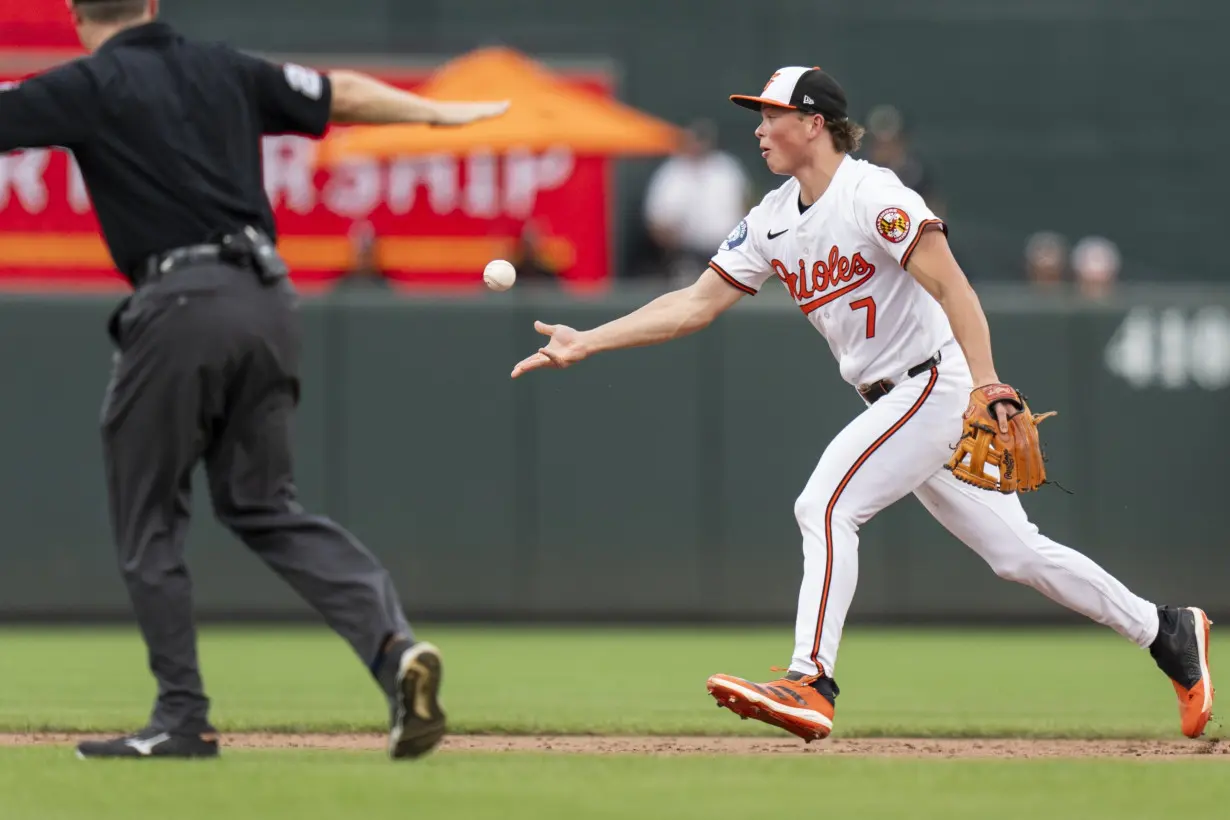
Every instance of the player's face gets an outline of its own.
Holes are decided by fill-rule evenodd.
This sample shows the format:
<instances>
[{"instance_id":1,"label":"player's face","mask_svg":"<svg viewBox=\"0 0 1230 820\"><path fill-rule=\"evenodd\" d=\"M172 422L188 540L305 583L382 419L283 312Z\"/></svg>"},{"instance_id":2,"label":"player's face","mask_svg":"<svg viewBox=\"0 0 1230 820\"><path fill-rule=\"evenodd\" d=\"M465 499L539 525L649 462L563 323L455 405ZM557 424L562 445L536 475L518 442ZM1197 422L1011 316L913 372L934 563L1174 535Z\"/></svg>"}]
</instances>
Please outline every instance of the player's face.
<instances>
[{"instance_id":1,"label":"player's face","mask_svg":"<svg viewBox=\"0 0 1230 820\"><path fill-rule=\"evenodd\" d=\"M766 105L762 109L762 122L755 132L768 168L775 174L790 175L799 164L806 151L810 139L807 119L793 110Z\"/></svg>"}]
</instances>

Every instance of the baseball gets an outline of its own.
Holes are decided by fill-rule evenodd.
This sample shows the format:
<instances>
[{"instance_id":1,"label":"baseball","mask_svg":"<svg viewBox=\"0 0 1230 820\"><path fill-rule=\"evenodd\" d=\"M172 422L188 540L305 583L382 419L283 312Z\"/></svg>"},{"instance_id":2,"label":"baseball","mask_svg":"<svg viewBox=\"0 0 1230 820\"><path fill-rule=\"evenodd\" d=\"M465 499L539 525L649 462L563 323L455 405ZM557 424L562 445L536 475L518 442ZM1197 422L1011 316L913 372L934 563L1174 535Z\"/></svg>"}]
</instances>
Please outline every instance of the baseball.
<instances>
[{"instance_id":1,"label":"baseball","mask_svg":"<svg viewBox=\"0 0 1230 820\"><path fill-rule=\"evenodd\" d=\"M485 268L483 276L484 281L489 288L496 291L504 291L512 287L516 278L516 272L514 266L506 260L499 259L489 262Z\"/></svg>"}]
</instances>

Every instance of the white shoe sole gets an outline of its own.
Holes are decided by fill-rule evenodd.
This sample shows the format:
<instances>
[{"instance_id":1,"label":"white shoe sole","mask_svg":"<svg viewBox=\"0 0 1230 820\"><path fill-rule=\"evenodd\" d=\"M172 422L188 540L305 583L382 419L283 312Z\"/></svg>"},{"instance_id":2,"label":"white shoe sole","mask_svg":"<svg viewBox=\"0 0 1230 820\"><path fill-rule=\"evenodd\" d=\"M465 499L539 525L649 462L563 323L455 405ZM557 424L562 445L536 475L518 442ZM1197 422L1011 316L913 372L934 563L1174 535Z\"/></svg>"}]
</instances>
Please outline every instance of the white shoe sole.
<instances>
[{"instance_id":1,"label":"white shoe sole","mask_svg":"<svg viewBox=\"0 0 1230 820\"><path fill-rule=\"evenodd\" d=\"M1202 706L1202 715L1206 723L1211 715L1214 693L1208 658L1207 636L1212 624L1206 613L1199 608L1189 607L1188 611L1194 615L1196 630L1196 637L1201 668L1201 677L1204 699Z\"/></svg>"}]
</instances>

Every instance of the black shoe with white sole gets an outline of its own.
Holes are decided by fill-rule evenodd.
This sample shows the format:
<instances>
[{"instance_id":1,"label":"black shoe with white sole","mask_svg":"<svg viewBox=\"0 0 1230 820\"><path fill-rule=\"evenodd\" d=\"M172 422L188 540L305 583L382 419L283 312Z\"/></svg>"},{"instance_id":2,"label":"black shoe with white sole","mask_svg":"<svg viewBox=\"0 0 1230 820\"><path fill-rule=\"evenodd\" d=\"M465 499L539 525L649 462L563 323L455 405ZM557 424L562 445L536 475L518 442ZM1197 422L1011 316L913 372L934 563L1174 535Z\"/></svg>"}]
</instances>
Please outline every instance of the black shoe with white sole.
<instances>
[{"instance_id":1,"label":"black shoe with white sole","mask_svg":"<svg viewBox=\"0 0 1230 820\"><path fill-rule=\"evenodd\" d=\"M77 745L77 757L81 759L154 758L213 758L219 756L219 746L216 736L195 734L174 734L148 728L130 735L104 740L84 741Z\"/></svg>"},{"instance_id":2,"label":"black shoe with white sole","mask_svg":"<svg viewBox=\"0 0 1230 820\"><path fill-rule=\"evenodd\" d=\"M446 734L446 718L439 701L439 694L442 678L442 663L439 651L433 644L423 642L415 644L400 654L392 699L388 752L392 759L416 758L433 750Z\"/></svg>"}]
</instances>

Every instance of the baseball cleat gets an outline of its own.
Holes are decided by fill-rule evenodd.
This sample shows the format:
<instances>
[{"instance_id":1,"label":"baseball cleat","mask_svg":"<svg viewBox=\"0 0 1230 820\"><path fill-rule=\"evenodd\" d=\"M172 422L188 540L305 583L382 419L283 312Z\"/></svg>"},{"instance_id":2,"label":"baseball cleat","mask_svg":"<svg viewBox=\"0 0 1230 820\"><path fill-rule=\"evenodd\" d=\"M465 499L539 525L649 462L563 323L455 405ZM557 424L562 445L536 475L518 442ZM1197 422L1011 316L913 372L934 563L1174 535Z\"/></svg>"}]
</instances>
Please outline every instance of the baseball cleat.
<instances>
[{"instance_id":1,"label":"baseball cleat","mask_svg":"<svg viewBox=\"0 0 1230 820\"><path fill-rule=\"evenodd\" d=\"M791 671L784 678L762 684L723 674L712 675L707 682L708 691L716 700L718 706L727 708L744 719L755 719L794 734L807 742L824 739L830 734L835 711L834 703L838 688L832 679L818 676L807 676Z\"/></svg>"},{"instance_id":2,"label":"baseball cleat","mask_svg":"<svg viewBox=\"0 0 1230 820\"><path fill-rule=\"evenodd\" d=\"M1149 650L1159 668L1171 679L1178 698L1182 733L1191 739L1202 736L1211 715L1214 697L1214 692L1209 663L1209 640L1211 621L1203 610L1194 607L1184 608L1159 607L1159 633Z\"/></svg>"},{"instance_id":3,"label":"baseball cleat","mask_svg":"<svg viewBox=\"0 0 1230 820\"><path fill-rule=\"evenodd\" d=\"M401 654L395 686L388 744L388 754L392 759L414 758L426 754L435 748L446 733L446 717L439 703L439 693L442 677L442 663L439 651L434 645L425 642L416 644Z\"/></svg>"},{"instance_id":4,"label":"baseball cleat","mask_svg":"<svg viewBox=\"0 0 1230 820\"><path fill-rule=\"evenodd\" d=\"M212 734L172 734L149 727L129 735L105 740L82 741L77 747L76 756L81 760L100 759L187 758L214 758L219 756L219 746L217 736Z\"/></svg>"}]
</instances>

